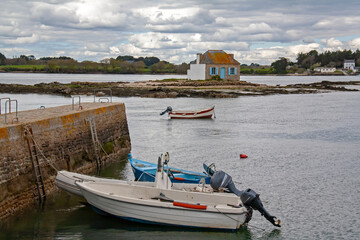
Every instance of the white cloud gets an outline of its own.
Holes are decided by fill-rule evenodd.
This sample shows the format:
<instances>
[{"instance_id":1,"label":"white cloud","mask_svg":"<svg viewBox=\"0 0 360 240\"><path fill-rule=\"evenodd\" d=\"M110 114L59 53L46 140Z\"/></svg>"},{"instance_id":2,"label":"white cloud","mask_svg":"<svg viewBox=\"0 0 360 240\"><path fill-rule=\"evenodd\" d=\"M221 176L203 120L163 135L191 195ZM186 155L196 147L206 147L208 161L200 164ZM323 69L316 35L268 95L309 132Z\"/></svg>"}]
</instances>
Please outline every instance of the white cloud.
<instances>
[{"instance_id":1,"label":"white cloud","mask_svg":"<svg viewBox=\"0 0 360 240\"><path fill-rule=\"evenodd\" d=\"M122 44L118 46L112 46L108 49L110 49L110 55L116 56L121 55L126 55L141 56L142 52L143 53L142 49L138 48L131 44Z\"/></svg>"},{"instance_id":2,"label":"white cloud","mask_svg":"<svg viewBox=\"0 0 360 240\"><path fill-rule=\"evenodd\" d=\"M259 23L251 23L248 27L244 28L241 32L249 34L253 34L266 33L272 32L274 31L267 23L263 22Z\"/></svg>"},{"instance_id":3,"label":"white cloud","mask_svg":"<svg viewBox=\"0 0 360 240\"><path fill-rule=\"evenodd\" d=\"M32 34L31 36L23 37L18 37L14 39L8 40L7 40L2 41L6 44L24 44L35 43L39 41L40 39L40 37L36 34Z\"/></svg>"},{"instance_id":4,"label":"white cloud","mask_svg":"<svg viewBox=\"0 0 360 240\"><path fill-rule=\"evenodd\" d=\"M341 41L334 38L329 38L331 39L322 39L324 40L320 41L326 45L326 47L331 48L340 48L344 45L343 44Z\"/></svg>"},{"instance_id":5,"label":"white cloud","mask_svg":"<svg viewBox=\"0 0 360 240\"><path fill-rule=\"evenodd\" d=\"M139 48L150 49L159 49L178 48L182 48L186 46L186 44L184 40L187 38L186 34L168 34L160 33L148 32L150 33L138 34L134 35L130 37L129 38L129 42L130 42L135 46ZM192 36L187 36L190 37Z\"/></svg>"},{"instance_id":6,"label":"white cloud","mask_svg":"<svg viewBox=\"0 0 360 240\"><path fill-rule=\"evenodd\" d=\"M63 5L55 4L51 4L40 2L35 2L31 10L31 15L34 20L38 21L43 25L59 27L80 28L97 28L101 27L106 28L119 28L126 29L128 24L130 24L134 19L130 12L124 11L118 11L118 6L105 1L84 0L82 1L75 1L64 3Z\"/></svg>"},{"instance_id":7,"label":"white cloud","mask_svg":"<svg viewBox=\"0 0 360 240\"><path fill-rule=\"evenodd\" d=\"M92 0L30 0L26 1L3 1L0 19L0 50L9 56L27 54L46 56L67 55L79 60L93 60L98 61L105 57L115 57L119 55L156 56L169 61L188 62L194 59L197 52L204 52L209 49L222 49L235 54L240 62L255 62L268 64L280 57L296 58L297 52L307 52L313 49L320 51L328 50L349 49L355 50L360 47L359 32L360 19L356 6L358 0L348 0L346 4L334 0L304 1L291 1L291 7L283 1L268 2L263 0L221 1L208 0L204 1L185 0L181 1L166 1ZM266 47L249 49L254 46L262 45Z\"/></svg>"},{"instance_id":8,"label":"white cloud","mask_svg":"<svg viewBox=\"0 0 360 240\"><path fill-rule=\"evenodd\" d=\"M360 49L360 38L355 38L357 39L354 39L348 42L350 43L348 44L350 48L354 50L359 49Z\"/></svg>"}]
</instances>

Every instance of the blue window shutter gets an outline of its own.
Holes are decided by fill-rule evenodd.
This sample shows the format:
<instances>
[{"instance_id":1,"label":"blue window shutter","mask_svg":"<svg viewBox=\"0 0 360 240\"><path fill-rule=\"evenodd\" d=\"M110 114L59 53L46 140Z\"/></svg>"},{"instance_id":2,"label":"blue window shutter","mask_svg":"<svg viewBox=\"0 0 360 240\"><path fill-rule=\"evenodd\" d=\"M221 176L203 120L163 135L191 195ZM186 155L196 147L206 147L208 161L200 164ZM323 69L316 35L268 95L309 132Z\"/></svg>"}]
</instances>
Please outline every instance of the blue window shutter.
<instances>
[{"instance_id":1,"label":"blue window shutter","mask_svg":"<svg viewBox=\"0 0 360 240\"><path fill-rule=\"evenodd\" d=\"M216 68L216 75L218 75L218 68Z\"/></svg>"},{"instance_id":2,"label":"blue window shutter","mask_svg":"<svg viewBox=\"0 0 360 240\"><path fill-rule=\"evenodd\" d=\"M212 68L210 66L209 68L209 73L211 76L211 72Z\"/></svg>"},{"instance_id":3,"label":"blue window shutter","mask_svg":"<svg viewBox=\"0 0 360 240\"><path fill-rule=\"evenodd\" d=\"M232 74L231 73L231 68L229 66L228 71L228 75Z\"/></svg>"},{"instance_id":4,"label":"blue window shutter","mask_svg":"<svg viewBox=\"0 0 360 240\"><path fill-rule=\"evenodd\" d=\"M237 75L237 67L234 68L235 72L235 75Z\"/></svg>"}]
</instances>

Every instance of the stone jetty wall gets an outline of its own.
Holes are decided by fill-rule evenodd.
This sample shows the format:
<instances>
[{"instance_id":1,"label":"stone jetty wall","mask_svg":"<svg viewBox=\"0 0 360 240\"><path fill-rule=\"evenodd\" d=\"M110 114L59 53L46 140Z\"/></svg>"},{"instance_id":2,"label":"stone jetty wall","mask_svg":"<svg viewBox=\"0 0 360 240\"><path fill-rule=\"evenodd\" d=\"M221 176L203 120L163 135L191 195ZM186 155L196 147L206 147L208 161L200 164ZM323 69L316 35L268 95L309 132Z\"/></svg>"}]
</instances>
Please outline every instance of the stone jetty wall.
<instances>
[{"instance_id":1,"label":"stone jetty wall","mask_svg":"<svg viewBox=\"0 0 360 240\"><path fill-rule=\"evenodd\" d=\"M100 144L97 152L102 163L126 158L131 146L125 109L125 105L121 103L83 103L81 107L73 105L19 112L17 118L15 113L8 114L5 124L4 114L0 115L0 220L4 219L13 214L39 201L38 196L31 157L24 131L28 129L32 131L34 141L37 146L37 152L47 195L55 189L54 182L56 171L53 167L59 170L66 170L84 173L89 173L95 171L97 167L97 160L91 132L89 118L94 119L98 139Z\"/></svg>"}]
</instances>

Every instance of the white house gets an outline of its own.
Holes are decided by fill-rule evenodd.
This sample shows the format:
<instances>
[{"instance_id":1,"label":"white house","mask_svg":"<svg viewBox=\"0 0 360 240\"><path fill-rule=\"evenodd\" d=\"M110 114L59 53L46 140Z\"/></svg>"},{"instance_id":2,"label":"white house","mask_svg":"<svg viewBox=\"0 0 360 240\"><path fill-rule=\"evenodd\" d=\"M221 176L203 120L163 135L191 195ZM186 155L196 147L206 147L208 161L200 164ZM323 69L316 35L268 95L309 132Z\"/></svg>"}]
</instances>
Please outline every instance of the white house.
<instances>
[{"instance_id":1,"label":"white house","mask_svg":"<svg viewBox=\"0 0 360 240\"><path fill-rule=\"evenodd\" d=\"M344 69L346 69L354 71L355 67L355 60L353 59L351 60L344 60Z\"/></svg>"},{"instance_id":2,"label":"white house","mask_svg":"<svg viewBox=\"0 0 360 240\"><path fill-rule=\"evenodd\" d=\"M232 80L240 80L240 63L234 59L234 54L228 54L222 50L209 50L203 54L198 53L195 63L190 63L190 68L187 72L187 76L189 80L201 80L210 79L214 76L218 75L221 79Z\"/></svg>"}]
</instances>

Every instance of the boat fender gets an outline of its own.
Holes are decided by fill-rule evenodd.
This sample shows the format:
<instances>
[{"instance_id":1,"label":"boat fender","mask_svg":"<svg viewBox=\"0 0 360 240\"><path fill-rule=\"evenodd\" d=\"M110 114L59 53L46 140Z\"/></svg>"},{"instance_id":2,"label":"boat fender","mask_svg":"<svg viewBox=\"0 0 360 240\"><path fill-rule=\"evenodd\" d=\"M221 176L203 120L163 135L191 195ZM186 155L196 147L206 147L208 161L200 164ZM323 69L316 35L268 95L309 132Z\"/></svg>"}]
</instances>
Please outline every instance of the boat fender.
<instances>
[{"instance_id":1,"label":"boat fender","mask_svg":"<svg viewBox=\"0 0 360 240\"><path fill-rule=\"evenodd\" d=\"M174 177L174 180L183 181L184 181L184 178L176 177Z\"/></svg>"},{"instance_id":2,"label":"boat fender","mask_svg":"<svg viewBox=\"0 0 360 240\"><path fill-rule=\"evenodd\" d=\"M247 158L248 156L244 154L240 154L240 158Z\"/></svg>"},{"instance_id":3,"label":"boat fender","mask_svg":"<svg viewBox=\"0 0 360 240\"><path fill-rule=\"evenodd\" d=\"M178 202L174 201L173 204L174 206L178 206L181 207L194 209L205 210L207 209L207 205L193 204Z\"/></svg>"}]
</instances>

